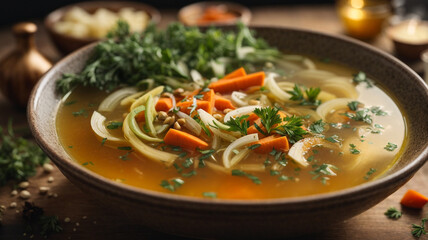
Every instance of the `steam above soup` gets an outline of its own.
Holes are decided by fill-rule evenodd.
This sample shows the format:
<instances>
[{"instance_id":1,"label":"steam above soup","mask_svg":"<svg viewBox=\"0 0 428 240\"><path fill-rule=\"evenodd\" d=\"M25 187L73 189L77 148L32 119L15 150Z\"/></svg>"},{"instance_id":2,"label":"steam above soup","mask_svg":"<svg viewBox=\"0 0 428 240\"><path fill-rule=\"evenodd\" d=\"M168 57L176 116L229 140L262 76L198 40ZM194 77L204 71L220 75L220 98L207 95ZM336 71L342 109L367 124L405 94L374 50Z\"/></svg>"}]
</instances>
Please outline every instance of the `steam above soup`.
<instances>
[{"instance_id":1,"label":"steam above soup","mask_svg":"<svg viewBox=\"0 0 428 240\"><path fill-rule=\"evenodd\" d=\"M232 199L257 199L302 196L336 191L364 183L382 175L396 161L399 151L405 144L405 128L404 119L394 101L364 74L332 62L299 55L280 54L275 60L266 59L250 66L244 63L245 68L237 67L216 77L207 76L196 69L186 70L189 83L184 84L169 76L161 84L152 78L144 79L138 86L118 86L110 94L94 88L79 86L64 97L57 116L57 130L64 147L71 157L88 169L114 181L156 191L198 197Z\"/></svg>"}]
</instances>

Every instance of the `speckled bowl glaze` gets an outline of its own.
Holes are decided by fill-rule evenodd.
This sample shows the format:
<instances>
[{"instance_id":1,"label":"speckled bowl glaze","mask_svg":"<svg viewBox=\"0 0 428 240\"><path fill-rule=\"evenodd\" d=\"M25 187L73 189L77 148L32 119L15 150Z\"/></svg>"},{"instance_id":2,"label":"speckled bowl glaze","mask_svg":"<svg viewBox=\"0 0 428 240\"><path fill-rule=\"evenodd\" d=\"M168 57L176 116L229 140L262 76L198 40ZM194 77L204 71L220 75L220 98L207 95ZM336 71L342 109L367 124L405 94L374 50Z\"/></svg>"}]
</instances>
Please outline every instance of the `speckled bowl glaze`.
<instances>
[{"instance_id":1,"label":"speckled bowl glaze","mask_svg":"<svg viewBox=\"0 0 428 240\"><path fill-rule=\"evenodd\" d=\"M111 181L90 171L73 161L60 144L55 125L55 119L61 96L55 92L55 81L64 73L80 71L95 46L90 45L68 56L54 66L39 82L32 93L28 109L28 116L32 131L38 143L68 179L83 190L99 198L102 202L123 210L124 216L137 219L138 223L148 226L159 231L180 235L203 238L252 238L285 237L293 235L299 235L322 230L331 225L352 217L368 209L383 200L407 182L426 161L428 157L428 88L419 76L408 67L393 57L363 43L348 38L328 35L320 33L286 28L254 27L258 34L280 49L302 54L329 58L365 72L378 80L377 84L388 91L403 111L408 125L408 144L398 162L381 178L352 188L330 193L304 197L264 200L244 201L240 200L200 199L144 190Z\"/></svg>"}]
</instances>

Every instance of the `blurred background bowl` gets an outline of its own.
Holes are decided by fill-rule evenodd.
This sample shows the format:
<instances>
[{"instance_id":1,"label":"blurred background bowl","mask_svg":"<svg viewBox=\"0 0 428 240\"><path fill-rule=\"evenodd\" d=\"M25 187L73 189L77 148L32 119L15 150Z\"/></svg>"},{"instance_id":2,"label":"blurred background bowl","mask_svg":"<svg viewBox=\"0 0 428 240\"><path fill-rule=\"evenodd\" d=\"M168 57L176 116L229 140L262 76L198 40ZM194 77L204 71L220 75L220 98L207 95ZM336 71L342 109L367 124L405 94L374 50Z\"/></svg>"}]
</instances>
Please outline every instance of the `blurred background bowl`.
<instances>
[{"instance_id":1,"label":"blurred background bowl","mask_svg":"<svg viewBox=\"0 0 428 240\"><path fill-rule=\"evenodd\" d=\"M249 23L251 19L251 11L246 7L242 5L237 3L227 2L199 2L192 4L188 5L180 9L178 13L178 18L183 24L191 26L205 26L218 24L225 25L232 25L239 21L245 24ZM222 16L222 18L218 18L218 16Z\"/></svg>"},{"instance_id":2,"label":"blurred background bowl","mask_svg":"<svg viewBox=\"0 0 428 240\"><path fill-rule=\"evenodd\" d=\"M102 39L103 38L91 37L77 37L67 34L59 32L55 29L55 24L62 20L69 11L76 7L80 8L91 14L95 13L98 9L103 8L116 13L125 8L131 8L137 11L142 11L147 13L150 22L157 24L161 18L159 11L155 8L149 5L138 2L103 1L94 1L92 2L82 2L65 6L55 10L46 16L44 23L47 30L53 42L58 50L63 54L67 54L79 48L88 44Z\"/></svg>"},{"instance_id":3,"label":"blurred background bowl","mask_svg":"<svg viewBox=\"0 0 428 240\"><path fill-rule=\"evenodd\" d=\"M395 51L399 57L404 58L408 60L414 60L419 59L421 54L424 50L428 49L428 21L426 21L415 19L410 19L388 27L386 31L387 36L391 39L394 45Z\"/></svg>"}]
</instances>

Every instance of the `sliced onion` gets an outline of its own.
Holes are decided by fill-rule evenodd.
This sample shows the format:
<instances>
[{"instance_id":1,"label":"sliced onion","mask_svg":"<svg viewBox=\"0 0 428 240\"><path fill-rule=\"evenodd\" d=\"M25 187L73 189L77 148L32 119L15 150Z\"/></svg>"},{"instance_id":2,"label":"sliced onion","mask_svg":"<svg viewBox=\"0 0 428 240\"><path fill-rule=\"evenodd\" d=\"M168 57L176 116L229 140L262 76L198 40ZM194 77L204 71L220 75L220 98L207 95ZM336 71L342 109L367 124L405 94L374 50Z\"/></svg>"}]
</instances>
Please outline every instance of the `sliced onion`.
<instances>
[{"instance_id":1,"label":"sliced onion","mask_svg":"<svg viewBox=\"0 0 428 240\"><path fill-rule=\"evenodd\" d=\"M212 149L218 150L221 144L221 140L219 136L217 135L213 135L212 146L211 145Z\"/></svg>"},{"instance_id":2,"label":"sliced onion","mask_svg":"<svg viewBox=\"0 0 428 240\"><path fill-rule=\"evenodd\" d=\"M155 128L156 132L158 135L162 133L166 130L169 129L170 125L168 124L164 124L160 125L156 125Z\"/></svg>"},{"instance_id":3,"label":"sliced onion","mask_svg":"<svg viewBox=\"0 0 428 240\"><path fill-rule=\"evenodd\" d=\"M190 71L190 75L193 81L201 87L204 86L204 83L202 75L197 71L198 70L193 69Z\"/></svg>"},{"instance_id":4,"label":"sliced onion","mask_svg":"<svg viewBox=\"0 0 428 240\"><path fill-rule=\"evenodd\" d=\"M307 58L306 58L301 62L309 69L316 69L316 67L313 61Z\"/></svg>"},{"instance_id":5,"label":"sliced onion","mask_svg":"<svg viewBox=\"0 0 428 240\"><path fill-rule=\"evenodd\" d=\"M262 108L262 106L258 105L249 105L251 106L247 106L239 108L238 108L227 113L224 117L224 122L226 122L230 120L232 118L234 118L245 115L249 115L257 108Z\"/></svg>"},{"instance_id":6,"label":"sliced onion","mask_svg":"<svg viewBox=\"0 0 428 240\"><path fill-rule=\"evenodd\" d=\"M237 55L238 59L244 59L247 55L247 54L255 52L255 51L254 47L246 46L242 47L241 47L236 50Z\"/></svg>"},{"instance_id":7,"label":"sliced onion","mask_svg":"<svg viewBox=\"0 0 428 240\"><path fill-rule=\"evenodd\" d=\"M288 156L292 158L295 162L299 164L303 167L307 167L309 164L304 155L315 146L322 146L330 148L337 148L338 150L338 146L332 143L331 143L324 139L317 137L310 137L298 141L289 149Z\"/></svg>"},{"instance_id":8,"label":"sliced onion","mask_svg":"<svg viewBox=\"0 0 428 240\"><path fill-rule=\"evenodd\" d=\"M181 118L185 119L185 122L184 127L196 134L196 136L199 136L202 130L202 129L198 122L196 122L193 118L186 114L182 112L177 112L176 115Z\"/></svg>"},{"instance_id":9,"label":"sliced onion","mask_svg":"<svg viewBox=\"0 0 428 240\"><path fill-rule=\"evenodd\" d=\"M251 151L250 149L246 148L242 150L233 157L232 158L230 161L230 165L233 166L235 166L237 164L247 156Z\"/></svg>"},{"instance_id":10,"label":"sliced onion","mask_svg":"<svg viewBox=\"0 0 428 240\"><path fill-rule=\"evenodd\" d=\"M348 103L355 100L348 98L338 98L322 103L316 110L317 114L325 121L328 114L335 110L346 108L347 108Z\"/></svg>"},{"instance_id":11,"label":"sliced onion","mask_svg":"<svg viewBox=\"0 0 428 240\"><path fill-rule=\"evenodd\" d=\"M247 106L248 104L248 102L244 100L243 99L247 97L247 94L241 92L235 91L233 91L231 95L231 98L233 102L237 105L241 107L243 106Z\"/></svg>"},{"instance_id":12,"label":"sliced onion","mask_svg":"<svg viewBox=\"0 0 428 240\"><path fill-rule=\"evenodd\" d=\"M240 170L251 172L263 172L267 169L266 168L264 164L241 164L237 166Z\"/></svg>"},{"instance_id":13,"label":"sliced onion","mask_svg":"<svg viewBox=\"0 0 428 240\"><path fill-rule=\"evenodd\" d=\"M101 103L98 108L98 111L105 111L109 112L113 111L120 102L120 101L126 97L136 93L137 91L138 90L134 87L127 87L118 90L112 93L104 99Z\"/></svg>"},{"instance_id":14,"label":"sliced onion","mask_svg":"<svg viewBox=\"0 0 428 240\"><path fill-rule=\"evenodd\" d=\"M319 80L325 80L337 76L333 73L328 71L313 69L306 69L308 70L303 70L296 73L295 76L298 77L306 79Z\"/></svg>"},{"instance_id":15,"label":"sliced onion","mask_svg":"<svg viewBox=\"0 0 428 240\"><path fill-rule=\"evenodd\" d=\"M226 129L230 128L217 120L211 115L202 109L198 109L197 111L202 121L210 129L212 133L227 141L232 142L236 140L236 137L230 134L223 132L212 126L218 126L219 128Z\"/></svg>"},{"instance_id":16,"label":"sliced onion","mask_svg":"<svg viewBox=\"0 0 428 240\"><path fill-rule=\"evenodd\" d=\"M132 123L133 114L129 113L123 123L123 129L124 135L125 137L132 146L134 150L138 152L142 155L156 162L163 163L167 166L171 166L175 160L178 156L177 155L162 151L158 150L147 145L142 142L134 133L131 129L130 124L131 123Z\"/></svg>"},{"instance_id":17,"label":"sliced onion","mask_svg":"<svg viewBox=\"0 0 428 240\"><path fill-rule=\"evenodd\" d=\"M218 77L226 75L225 74L225 64L221 62L218 62L214 60L211 60L210 63L212 69L214 73L214 75Z\"/></svg>"},{"instance_id":18,"label":"sliced onion","mask_svg":"<svg viewBox=\"0 0 428 240\"><path fill-rule=\"evenodd\" d=\"M149 97L150 96L154 97L162 93L164 89L164 86L159 86L151 90L133 102L130 108L130 110L132 110L141 105L144 105L147 101Z\"/></svg>"},{"instance_id":19,"label":"sliced onion","mask_svg":"<svg viewBox=\"0 0 428 240\"><path fill-rule=\"evenodd\" d=\"M180 74L183 76L189 76L189 71L187 66L183 61L179 61L175 64L176 63L172 63L172 64L179 73Z\"/></svg>"},{"instance_id":20,"label":"sliced onion","mask_svg":"<svg viewBox=\"0 0 428 240\"><path fill-rule=\"evenodd\" d=\"M258 134L250 134L245 136L244 136L231 143L225 150L223 154L223 163L225 168L229 169L233 166L231 160L231 155L233 152L233 150L247 145L254 142L258 141Z\"/></svg>"},{"instance_id":21,"label":"sliced onion","mask_svg":"<svg viewBox=\"0 0 428 240\"><path fill-rule=\"evenodd\" d=\"M141 139L152 142L162 142L163 140L159 138L151 137L146 134L142 131L138 125L137 121L135 120L135 116L142 111L145 111L146 107L143 105L132 110L127 116L125 121L129 121L127 124L134 134Z\"/></svg>"},{"instance_id":22,"label":"sliced onion","mask_svg":"<svg viewBox=\"0 0 428 240\"><path fill-rule=\"evenodd\" d=\"M265 80L265 85L276 98L283 102L289 102L291 97L292 96L288 93L284 91L279 87L274 78L276 75L277 74L269 73Z\"/></svg>"},{"instance_id":23,"label":"sliced onion","mask_svg":"<svg viewBox=\"0 0 428 240\"><path fill-rule=\"evenodd\" d=\"M106 143L113 143L117 145L120 144L126 143L125 139L116 137L111 135L106 128L104 123L106 119L103 115L96 111L94 111L91 118L91 127L94 132L99 140L101 141L106 138Z\"/></svg>"},{"instance_id":24,"label":"sliced onion","mask_svg":"<svg viewBox=\"0 0 428 240\"><path fill-rule=\"evenodd\" d=\"M321 87L322 90L333 94L339 98L351 98L355 99L358 98L358 92L353 84L346 80L348 78L336 77L323 81L320 87Z\"/></svg>"},{"instance_id":25,"label":"sliced onion","mask_svg":"<svg viewBox=\"0 0 428 240\"><path fill-rule=\"evenodd\" d=\"M205 163L207 166L208 167L217 172L221 173L230 174L231 172L231 171L222 166L218 165L218 164L206 161Z\"/></svg>"},{"instance_id":26,"label":"sliced onion","mask_svg":"<svg viewBox=\"0 0 428 240\"><path fill-rule=\"evenodd\" d=\"M156 117L156 112L153 101L153 98L150 94L146 102L145 109L144 115L145 113L145 123L148 130L149 134L156 138L157 134L153 124L154 118L155 115Z\"/></svg>"}]
</instances>

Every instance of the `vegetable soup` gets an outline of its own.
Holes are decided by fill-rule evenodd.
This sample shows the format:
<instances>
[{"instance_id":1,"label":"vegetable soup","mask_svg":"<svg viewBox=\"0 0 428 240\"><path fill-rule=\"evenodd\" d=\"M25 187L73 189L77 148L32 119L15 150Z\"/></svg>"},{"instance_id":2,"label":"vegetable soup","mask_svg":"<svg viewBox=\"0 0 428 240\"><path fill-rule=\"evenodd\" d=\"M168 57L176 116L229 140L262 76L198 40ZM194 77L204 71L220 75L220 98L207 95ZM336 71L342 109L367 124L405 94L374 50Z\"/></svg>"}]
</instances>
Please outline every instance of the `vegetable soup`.
<instances>
[{"instance_id":1,"label":"vegetable soup","mask_svg":"<svg viewBox=\"0 0 428 240\"><path fill-rule=\"evenodd\" d=\"M331 192L359 185L379 177L394 164L406 143L406 130L405 119L397 106L387 93L363 72L359 72L330 60L282 53L264 43L262 39L256 39L246 27L241 27L233 40L241 44L233 44L233 54L223 54L228 60L215 62L203 61L209 66L195 64L191 59L195 51L179 56L164 66L174 65L175 73L148 66L144 76L134 83L125 80L120 84L100 87L99 83L93 84L75 83L76 88L64 90L65 82L82 81L84 75L65 75L58 83L59 89L67 93L61 102L56 121L61 143L72 158L88 169L113 181L155 191L204 198L237 199L261 199L303 196ZM100 48L83 71L87 75L94 62L107 61ZM130 40L125 36L121 41L108 43L115 47ZM183 51L183 45L178 43L171 51ZM178 31L197 31L193 28L182 28ZM123 71L116 76L125 77Z\"/></svg>"}]
</instances>

